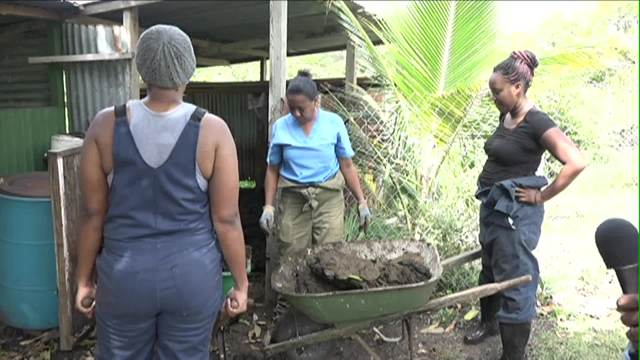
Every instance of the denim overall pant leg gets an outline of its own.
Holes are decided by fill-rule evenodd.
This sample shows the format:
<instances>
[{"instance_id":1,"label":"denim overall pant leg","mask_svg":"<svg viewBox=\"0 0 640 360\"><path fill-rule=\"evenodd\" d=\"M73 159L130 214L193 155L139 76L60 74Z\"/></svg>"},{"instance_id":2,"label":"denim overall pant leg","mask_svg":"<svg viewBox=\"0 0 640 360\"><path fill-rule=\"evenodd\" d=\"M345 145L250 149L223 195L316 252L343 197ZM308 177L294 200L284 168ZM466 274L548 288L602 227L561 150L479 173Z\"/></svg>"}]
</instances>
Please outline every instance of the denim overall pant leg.
<instances>
[{"instance_id":1,"label":"denim overall pant leg","mask_svg":"<svg viewBox=\"0 0 640 360\"><path fill-rule=\"evenodd\" d=\"M544 214L544 206L520 203L515 198L515 187L539 188L547 184L546 179L536 176L532 176L501 181L491 188L478 191L476 197L482 201L480 208L480 233L479 238L482 250L482 270L479 277L479 284L499 282L525 275L532 275L532 282L508 289L487 299L495 313L495 318L502 323L516 324L529 322L536 317L536 293L539 280L539 264L533 252L539 242Z\"/></svg>"}]
</instances>

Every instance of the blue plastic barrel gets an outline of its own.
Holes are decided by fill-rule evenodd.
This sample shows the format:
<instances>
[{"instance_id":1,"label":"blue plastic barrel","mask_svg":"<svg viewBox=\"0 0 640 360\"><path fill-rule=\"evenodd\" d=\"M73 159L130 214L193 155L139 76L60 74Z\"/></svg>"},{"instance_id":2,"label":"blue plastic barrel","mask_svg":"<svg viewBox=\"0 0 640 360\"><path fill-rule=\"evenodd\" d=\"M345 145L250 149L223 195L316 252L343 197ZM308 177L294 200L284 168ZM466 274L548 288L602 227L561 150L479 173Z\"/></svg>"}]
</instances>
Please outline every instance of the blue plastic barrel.
<instances>
[{"instance_id":1,"label":"blue plastic barrel","mask_svg":"<svg viewBox=\"0 0 640 360\"><path fill-rule=\"evenodd\" d=\"M58 299L56 277L56 268L51 206L48 175L45 171L0 178L0 321L13 327L32 330L42 330L58 326Z\"/></svg>"}]
</instances>

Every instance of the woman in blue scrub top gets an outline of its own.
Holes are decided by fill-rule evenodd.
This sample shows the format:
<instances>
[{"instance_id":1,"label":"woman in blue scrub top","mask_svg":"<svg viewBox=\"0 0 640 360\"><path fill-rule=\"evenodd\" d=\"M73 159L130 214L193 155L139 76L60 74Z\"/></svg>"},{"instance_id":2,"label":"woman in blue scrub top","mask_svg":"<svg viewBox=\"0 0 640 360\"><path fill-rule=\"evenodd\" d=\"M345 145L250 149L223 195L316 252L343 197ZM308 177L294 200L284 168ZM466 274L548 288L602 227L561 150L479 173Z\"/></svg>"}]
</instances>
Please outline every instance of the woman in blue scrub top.
<instances>
[{"instance_id":1,"label":"woman in blue scrub top","mask_svg":"<svg viewBox=\"0 0 640 360\"><path fill-rule=\"evenodd\" d=\"M261 228L271 234L277 227L279 250L280 254L302 250L317 244L342 241L344 237L344 205L343 190L345 183L358 202L360 227L367 226L371 216L367 203L361 188L357 171L352 160L354 154L343 119L338 115L320 108L319 91L309 72L300 70L298 75L290 81L286 95L290 113L280 118L273 124L271 141L267 159L268 165L265 182L265 204L260 221ZM274 221L274 199L278 189L280 192L277 206L278 224Z\"/></svg>"}]
</instances>

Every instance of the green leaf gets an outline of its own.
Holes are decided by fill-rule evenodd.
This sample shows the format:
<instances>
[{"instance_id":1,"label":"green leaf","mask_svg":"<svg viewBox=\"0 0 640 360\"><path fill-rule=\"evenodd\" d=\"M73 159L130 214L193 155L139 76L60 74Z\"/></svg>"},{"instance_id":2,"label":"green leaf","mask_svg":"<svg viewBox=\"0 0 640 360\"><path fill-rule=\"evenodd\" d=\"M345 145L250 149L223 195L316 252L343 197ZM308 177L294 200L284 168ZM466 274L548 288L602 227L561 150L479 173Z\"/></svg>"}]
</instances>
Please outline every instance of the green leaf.
<instances>
[{"instance_id":1,"label":"green leaf","mask_svg":"<svg viewBox=\"0 0 640 360\"><path fill-rule=\"evenodd\" d=\"M605 57L597 48L584 47L582 48L575 48L561 49L556 53L546 55L540 59L540 65L541 73L546 73L556 71L558 71L558 66L564 67L567 70L592 69L601 68Z\"/></svg>"},{"instance_id":2,"label":"green leaf","mask_svg":"<svg viewBox=\"0 0 640 360\"><path fill-rule=\"evenodd\" d=\"M332 2L331 5L351 39L361 51L363 57L359 63L381 75L403 102L404 111L412 121L411 128L416 136L432 136L442 143L446 143L453 137L466 114L473 96L470 92L477 91L479 79L486 77L493 63L496 33L495 22L495 6L493 2L443 1L420 1L410 3L406 10L397 16L382 20L355 14L345 2ZM380 41L385 45L381 47L375 46L376 41Z\"/></svg>"},{"instance_id":3,"label":"green leaf","mask_svg":"<svg viewBox=\"0 0 640 360\"><path fill-rule=\"evenodd\" d=\"M449 1L422 1L411 3L404 14L380 23L380 27L374 30L384 43L389 45L389 53L386 57L386 64L395 76L393 80L403 92L409 92L434 95L440 95L475 82L491 65L488 61L494 51L495 35L495 8L493 2Z\"/></svg>"}]
</instances>

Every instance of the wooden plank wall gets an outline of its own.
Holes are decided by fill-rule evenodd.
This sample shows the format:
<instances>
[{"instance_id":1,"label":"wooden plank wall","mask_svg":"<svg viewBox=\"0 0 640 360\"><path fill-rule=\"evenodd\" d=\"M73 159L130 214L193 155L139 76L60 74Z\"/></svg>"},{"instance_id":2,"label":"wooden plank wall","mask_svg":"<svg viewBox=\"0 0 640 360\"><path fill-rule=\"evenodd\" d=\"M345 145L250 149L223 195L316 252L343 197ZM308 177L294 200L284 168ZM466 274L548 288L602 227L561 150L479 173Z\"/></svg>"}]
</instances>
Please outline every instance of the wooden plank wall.
<instances>
[{"instance_id":1,"label":"wooden plank wall","mask_svg":"<svg viewBox=\"0 0 640 360\"><path fill-rule=\"evenodd\" d=\"M80 147L61 150L49 150L48 155L55 243L59 305L59 318L60 350L65 351L71 350L75 341L74 335L87 324L88 320L75 309L74 305L75 295L77 288L74 277L77 260L77 246L79 239L79 227L82 214L80 194L79 168L80 164Z\"/></svg>"}]
</instances>

